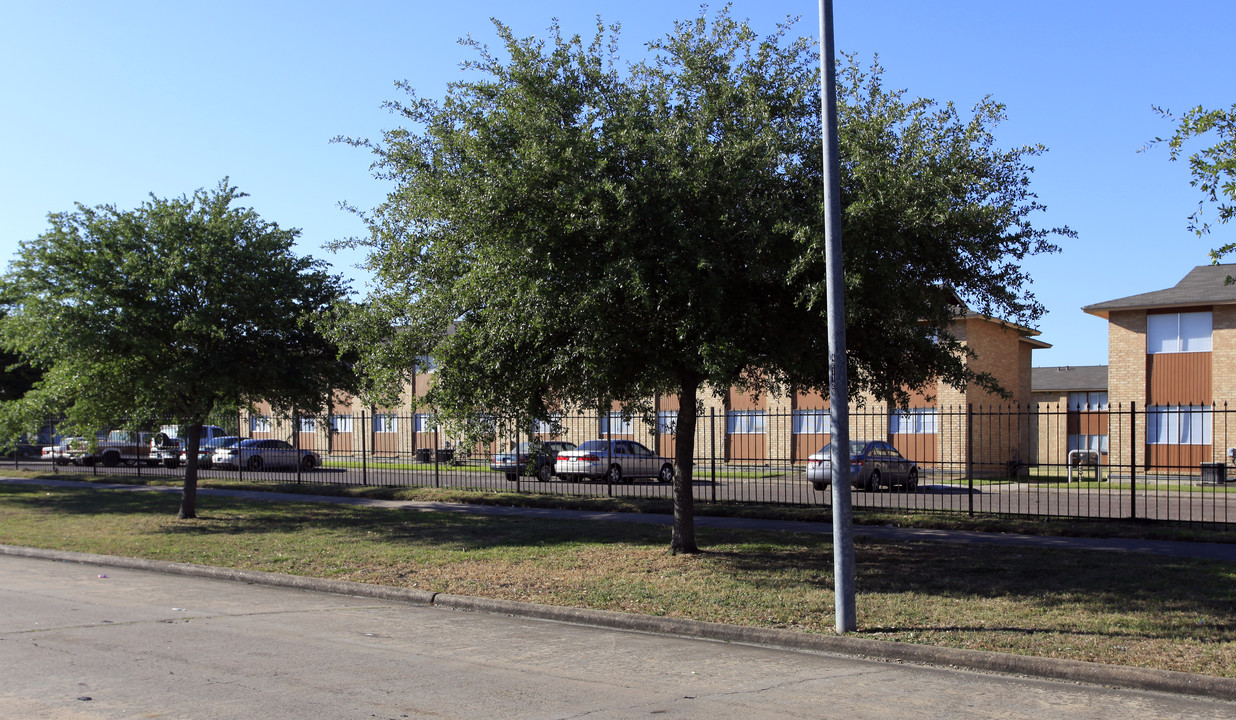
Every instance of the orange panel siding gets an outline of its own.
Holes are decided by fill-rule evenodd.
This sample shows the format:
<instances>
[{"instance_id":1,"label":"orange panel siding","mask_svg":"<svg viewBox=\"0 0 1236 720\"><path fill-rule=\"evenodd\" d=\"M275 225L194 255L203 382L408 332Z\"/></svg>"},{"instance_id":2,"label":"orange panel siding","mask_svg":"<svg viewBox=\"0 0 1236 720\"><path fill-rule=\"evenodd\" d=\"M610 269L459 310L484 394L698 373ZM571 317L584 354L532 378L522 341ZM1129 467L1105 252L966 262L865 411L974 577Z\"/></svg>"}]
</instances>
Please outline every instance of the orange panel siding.
<instances>
[{"instance_id":1,"label":"orange panel siding","mask_svg":"<svg viewBox=\"0 0 1236 720\"><path fill-rule=\"evenodd\" d=\"M935 463L938 457L937 448L937 434L893 434L890 443L909 459L919 463Z\"/></svg>"},{"instance_id":2,"label":"orange panel siding","mask_svg":"<svg viewBox=\"0 0 1236 720\"><path fill-rule=\"evenodd\" d=\"M1193 353L1163 353L1147 355L1147 404L1152 405L1208 405L1212 400L1212 353L1208 352Z\"/></svg>"},{"instance_id":3,"label":"orange panel siding","mask_svg":"<svg viewBox=\"0 0 1236 720\"><path fill-rule=\"evenodd\" d=\"M1181 472L1200 473L1200 463L1212 460L1212 453L1213 449L1211 445L1178 445L1156 444L1148 446L1147 453L1148 467L1153 469L1172 470Z\"/></svg>"}]
</instances>

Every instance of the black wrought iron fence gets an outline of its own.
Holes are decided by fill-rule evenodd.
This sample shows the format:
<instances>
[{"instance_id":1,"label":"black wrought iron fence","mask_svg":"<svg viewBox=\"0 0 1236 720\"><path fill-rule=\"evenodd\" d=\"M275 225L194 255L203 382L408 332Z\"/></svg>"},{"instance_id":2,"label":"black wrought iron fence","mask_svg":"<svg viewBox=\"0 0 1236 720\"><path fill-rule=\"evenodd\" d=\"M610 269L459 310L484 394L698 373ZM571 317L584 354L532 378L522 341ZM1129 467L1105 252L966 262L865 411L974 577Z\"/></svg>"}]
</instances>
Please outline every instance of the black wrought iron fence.
<instances>
[{"instance_id":1,"label":"black wrought iron fence","mask_svg":"<svg viewBox=\"0 0 1236 720\"><path fill-rule=\"evenodd\" d=\"M916 465L917 488L854 489L854 508L985 513L1078 518L1128 518L1209 523L1236 523L1236 509L1230 499L1236 491L1236 420L1227 406L1078 407L1041 405L1013 407L856 408L850 414L850 438L888 443ZM422 486L594 496L670 497L670 485L655 477L571 477L558 474L557 451L544 452L548 441L577 444L600 438L637 446L676 465L677 425L673 412L647 418L591 413L564 415L528 428L496 427L492 440L476 442L449 434L430 414L360 413L319 418L281 418L241 413L234 428L247 443L278 442L296 461L283 464L273 453L263 463L238 462L233 470L211 464L202 475L259 481L382 486ZM828 506L831 492L816 490L806 473L813 454L821 452L830 438L827 409L709 410L701 414L696 431L693 485L698 499L714 502ZM168 468L138 448L113 466L90 465L91 472L181 477L184 467ZM46 456L29 451L11 457L14 468L50 462L74 463L72 455ZM52 425L43 440L52 447L59 438ZM539 473L545 460L556 466Z\"/></svg>"}]
</instances>

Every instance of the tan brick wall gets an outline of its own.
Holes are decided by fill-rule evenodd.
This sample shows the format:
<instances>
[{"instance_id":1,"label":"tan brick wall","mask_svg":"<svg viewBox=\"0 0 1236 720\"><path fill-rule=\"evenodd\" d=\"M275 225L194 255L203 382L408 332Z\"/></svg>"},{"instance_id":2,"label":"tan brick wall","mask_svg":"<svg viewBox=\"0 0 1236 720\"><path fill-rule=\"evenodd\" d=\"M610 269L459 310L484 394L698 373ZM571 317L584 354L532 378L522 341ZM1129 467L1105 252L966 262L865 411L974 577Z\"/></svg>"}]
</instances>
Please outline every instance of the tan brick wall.
<instances>
[{"instance_id":1,"label":"tan brick wall","mask_svg":"<svg viewBox=\"0 0 1236 720\"><path fill-rule=\"evenodd\" d=\"M1113 409L1127 410L1132 402L1140 410L1145 408L1147 387L1146 334L1146 312L1142 310L1112 311L1109 316L1109 359L1108 382L1109 403ZM1109 428L1109 462L1113 465L1129 465L1131 448L1137 447L1139 466L1145 463L1141 456L1145 451L1145 431L1144 416L1139 412L1135 425L1131 424L1129 416L1124 413L1114 413Z\"/></svg>"}]
</instances>

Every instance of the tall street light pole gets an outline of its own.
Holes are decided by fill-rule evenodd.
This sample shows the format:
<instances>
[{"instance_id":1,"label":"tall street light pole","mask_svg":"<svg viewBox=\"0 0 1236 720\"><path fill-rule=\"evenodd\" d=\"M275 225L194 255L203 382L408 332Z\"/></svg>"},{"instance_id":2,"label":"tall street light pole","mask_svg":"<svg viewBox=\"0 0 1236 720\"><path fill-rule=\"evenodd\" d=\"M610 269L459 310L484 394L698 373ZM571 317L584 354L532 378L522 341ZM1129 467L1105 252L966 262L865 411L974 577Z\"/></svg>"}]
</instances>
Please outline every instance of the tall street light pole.
<instances>
[{"instance_id":1,"label":"tall street light pole","mask_svg":"<svg viewBox=\"0 0 1236 720\"><path fill-rule=\"evenodd\" d=\"M852 507L850 482L848 390L844 297L844 276L842 261L839 161L836 100L836 82L832 0L820 0L820 21L822 89L823 158L825 207L826 281L829 362L830 368L829 392L831 429L830 446L836 632L842 634L856 630L855 563L852 533Z\"/></svg>"}]
</instances>

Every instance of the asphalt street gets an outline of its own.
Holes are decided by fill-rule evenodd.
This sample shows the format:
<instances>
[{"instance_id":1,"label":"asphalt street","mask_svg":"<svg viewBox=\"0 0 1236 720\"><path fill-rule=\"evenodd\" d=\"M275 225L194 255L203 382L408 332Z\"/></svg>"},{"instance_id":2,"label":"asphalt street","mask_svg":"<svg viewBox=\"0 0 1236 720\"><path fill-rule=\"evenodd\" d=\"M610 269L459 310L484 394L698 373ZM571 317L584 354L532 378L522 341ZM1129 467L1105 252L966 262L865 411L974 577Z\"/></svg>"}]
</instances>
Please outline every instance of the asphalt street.
<instances>
[{"instance_id":1,"label":"asphalt street","mask_svg":"<svg viewBox=\"0 0 1236 720\"><path fill-rule=\"evenodd\" d=\"M766 718L1025 718L1029 719L1236 718L1236 702L1012 676L634 631L499 612L467 611L407 600L381 599L123 567L4 554L0 556L0 718L349 718L615 718L656 717L760 720Z\"/></svg>"}]
</instances>

